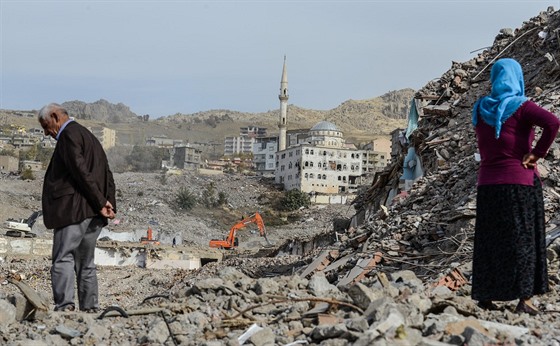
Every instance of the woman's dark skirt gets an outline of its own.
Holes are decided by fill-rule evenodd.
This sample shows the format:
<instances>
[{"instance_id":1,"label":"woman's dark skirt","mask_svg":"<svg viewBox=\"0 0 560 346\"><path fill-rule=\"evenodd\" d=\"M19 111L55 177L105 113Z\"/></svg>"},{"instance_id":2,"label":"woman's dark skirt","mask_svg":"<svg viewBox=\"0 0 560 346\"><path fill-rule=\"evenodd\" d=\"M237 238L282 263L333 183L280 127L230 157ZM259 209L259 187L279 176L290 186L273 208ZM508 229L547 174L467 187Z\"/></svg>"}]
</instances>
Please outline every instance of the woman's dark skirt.
<instances>
[{"instance_id":1,"label":"woman's dark skirt","mask_svg":"<svg viewBox=\"0 0 560 346\"><path fill-rule=\"evenodd\" d=\"M548 282L546 256L543 194L540 180L536 176L534 186L514 185L493 185L479 186L477 192L477 212L475 230L473 261L472 292L472 298L479 301L505 301L531 297L548 292Z\"/></svg>"}]
</instances>

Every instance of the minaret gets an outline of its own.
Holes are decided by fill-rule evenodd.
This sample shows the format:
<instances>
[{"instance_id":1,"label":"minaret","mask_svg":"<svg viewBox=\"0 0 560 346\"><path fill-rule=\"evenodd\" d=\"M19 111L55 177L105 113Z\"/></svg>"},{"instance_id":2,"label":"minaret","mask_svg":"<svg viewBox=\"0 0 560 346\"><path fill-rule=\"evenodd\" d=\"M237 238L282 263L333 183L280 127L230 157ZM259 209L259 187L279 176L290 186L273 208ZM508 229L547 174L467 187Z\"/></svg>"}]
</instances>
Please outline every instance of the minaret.
<instances>
[{"instance_id":1,"label":"minaret","mask_svg":"<svg viewBox=\"0 0 560 346\"><path fill-rule=\"evenodd\" d=\"M286 138L287 116L287 104L289 96L288 93L288 84L286 62L286 56L284 56L284 60L281 81L279 98L280 102L280 116L278 125L279 129L279 143L278 150L281 151L286 149Z\"/></svg>"}]
</instances>

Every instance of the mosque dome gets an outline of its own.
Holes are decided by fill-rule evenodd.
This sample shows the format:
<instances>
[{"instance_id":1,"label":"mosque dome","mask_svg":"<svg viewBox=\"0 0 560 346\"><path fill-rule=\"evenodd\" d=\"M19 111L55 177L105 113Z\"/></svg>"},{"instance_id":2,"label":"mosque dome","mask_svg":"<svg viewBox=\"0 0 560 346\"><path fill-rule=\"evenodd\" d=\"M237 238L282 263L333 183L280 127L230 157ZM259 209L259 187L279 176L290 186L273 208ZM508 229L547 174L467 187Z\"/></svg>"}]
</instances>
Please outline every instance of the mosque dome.
<instances>
[{"instance_id":1,"label":"mosque dome","mask_svg":"<svg viewBox=\"0 0 560 346\"><path fill-rule=\"evenodd\" d=\"M340 131L335 124L332 123L327 121L321 121L312 127L310 131Z\"/></svg>"}]
</instances>

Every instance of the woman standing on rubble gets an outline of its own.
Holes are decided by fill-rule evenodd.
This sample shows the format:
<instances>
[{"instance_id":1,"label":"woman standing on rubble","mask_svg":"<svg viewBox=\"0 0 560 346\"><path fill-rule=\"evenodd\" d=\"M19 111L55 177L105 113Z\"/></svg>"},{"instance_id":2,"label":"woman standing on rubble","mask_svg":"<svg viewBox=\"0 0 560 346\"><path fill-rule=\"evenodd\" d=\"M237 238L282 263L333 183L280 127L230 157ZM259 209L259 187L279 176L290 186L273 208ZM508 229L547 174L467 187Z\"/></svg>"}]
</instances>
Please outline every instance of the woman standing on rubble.
<instances>
[{"instance_id":1,"label":"woman standing on rubble","mask_svg":"<svg viewBox=\"0 0 560 346\"><path fill-rule=\"evenodd\" d=\"M481 159L478 177L477 204L473 260L472 295L482 309L494 309L498 307L491 301L506 301L520 299L515 311L534 315L539 312L530 299L535 295L544 294L549 290L547 272L543 191L537 167L537 161L545 156L556 136L560 123L556 116L526 98L522 68L517 61L508 58L498 60L493 66L490 74L491 94L481 98L474 104L472 121L475 127ZM542 128L542 133L534 148L535 126Z\"/></svg>"}]
</instances>

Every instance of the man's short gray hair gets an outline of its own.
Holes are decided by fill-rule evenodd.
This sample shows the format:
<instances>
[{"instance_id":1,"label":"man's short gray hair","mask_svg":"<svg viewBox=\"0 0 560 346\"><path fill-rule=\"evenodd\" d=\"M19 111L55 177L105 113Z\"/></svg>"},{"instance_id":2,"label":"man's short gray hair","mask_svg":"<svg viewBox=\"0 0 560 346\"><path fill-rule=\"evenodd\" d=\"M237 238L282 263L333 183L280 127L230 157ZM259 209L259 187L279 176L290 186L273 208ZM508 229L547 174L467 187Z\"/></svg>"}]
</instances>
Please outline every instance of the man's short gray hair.
<instances>
[{"instance_id":1,"label":"man's short gray hair","mask_svg":"<svg viewBox=\"0 0 560 346\"><path fill-rule=\"evenodd\" d=\"M51 115L55 110L59 110L65 114L68 115L68 113L66 109L60 105L56 103L51 103L41 108L38 112L38 120L50 120L51 116Z\"/></svg>"}]
</instances>

